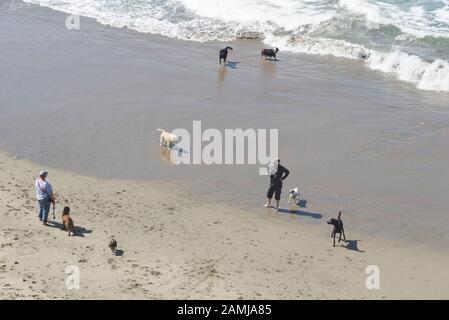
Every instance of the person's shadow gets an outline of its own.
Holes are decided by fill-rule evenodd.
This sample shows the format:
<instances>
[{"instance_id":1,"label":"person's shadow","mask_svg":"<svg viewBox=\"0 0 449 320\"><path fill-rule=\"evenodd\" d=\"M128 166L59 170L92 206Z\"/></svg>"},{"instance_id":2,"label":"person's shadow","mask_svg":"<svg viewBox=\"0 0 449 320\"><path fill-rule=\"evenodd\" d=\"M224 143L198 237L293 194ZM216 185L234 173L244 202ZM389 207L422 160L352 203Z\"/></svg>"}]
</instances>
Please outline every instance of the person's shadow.
<instances>
[{"instance_id":1,"label":"person's shadow","mask_svg":"<svg viewBox=\"0 0 449 320\"><path fill-rule=\"evenodd\" d=\"M85 235L85 234L89 234L93 232L94 231L79 226L75 226L75 236L82 237L86 236ZM58 222L54 221L49 221L49 222L48 226L50 227L59 229L65 231L65 229L64 225Z\"/></svg>"},{"instance_id":2,"label":"person's shadow","mask_svg":"<svg viewBox=\"0 0 449 320\"><path fill-rule=\"evenodd\" d=\"M306 212L307 211L297 210L293 210L280 208L278 212L292 214L300 216L310 217L316 219L322 219L322 214L318 213Z\"/></svg>"}]
</instances>

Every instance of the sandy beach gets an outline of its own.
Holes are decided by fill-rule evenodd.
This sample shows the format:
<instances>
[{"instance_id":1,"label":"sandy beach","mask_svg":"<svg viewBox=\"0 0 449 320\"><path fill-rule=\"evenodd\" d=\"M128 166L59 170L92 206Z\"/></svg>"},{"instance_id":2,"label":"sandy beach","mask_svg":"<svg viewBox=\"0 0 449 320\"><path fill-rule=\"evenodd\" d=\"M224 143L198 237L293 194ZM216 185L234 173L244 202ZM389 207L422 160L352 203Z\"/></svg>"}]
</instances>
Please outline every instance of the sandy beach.
<instances>
[{"instance_id":1,"label":"sandy beach","mask_svg":"<svg viewBox=\"0 0 449 320\"><path fill-rule=\"evenodd\" d=\"M58 203L56 223L44 228L37 219L36 206L30 186L39 167L27 161L2 154L0 159L2 187L0 191L1 228L0 283L0 298L5 299L128 299L403 299L438 299L447 298L449 283L446 273L449 262L448 256L417 245L409 247L346 230L350 242L344 247L331 248L330 229L325 223L314 226L304 224L305 217L275 214L272 210L263 210L256 216L221 203L211 204L189 200L189 188L181 185L158 183L140 183L123 180L101 180L51 169L49 179L57 190ZM60 227L60 212L64 205L70 205L79 236L70 238ZM80 268L80 289L68 290L65 285L65 267L75 265ZM380 270L380 290L367 290L365 268L370 265L377 265ZM118 242L119 256L112 255L107 245L111 234ZM173 197L168 199L164 196L168 191Z\"/></svg>"},{"instance_id":2,"label":"sandy beach","mask_svg":"<svg viewBox=\"0 0 449 320\"><path fill-rule=\"evenodd\" d=\"M325 56L297 55L281 52L277 63L261 60L258 53L264 44L256 40L236 40L229 43L184 41L103 25L81 16L81 30L66 30L66 14L16 0L7 0L0 9L0 213L2 217L0 243L0 299L44 299L48 298L105 299L449 299L449 254L449 218L446 201L449 184L449 114L447 93L421 91L384 73L373 71L354 61ZM170 165L161 150L157 128L190 130L196 119L207 129L246 128L279 129L279 157L291 173L285 183L280 213L263 207L269 178L259 175L259 165ZM39 225L33 183L40 169L48 168L57 196L57 223L50 228ZM342 210L348 241L344 246L331 247L329 220ZM62 206L69 205L81 236L71 238L59 228ZM287 189L299 186L305 205L293 213L287 211ZM80 290L66 290L65 267L78 265L81 275ZM366 269L370 264L380 267L380 291L365 288ZM229 44L234 48L227 67L218 67L217 50ZM107 246L111 234L118 240L120 255L113 256Z\"/></svg>"}]
</instances>

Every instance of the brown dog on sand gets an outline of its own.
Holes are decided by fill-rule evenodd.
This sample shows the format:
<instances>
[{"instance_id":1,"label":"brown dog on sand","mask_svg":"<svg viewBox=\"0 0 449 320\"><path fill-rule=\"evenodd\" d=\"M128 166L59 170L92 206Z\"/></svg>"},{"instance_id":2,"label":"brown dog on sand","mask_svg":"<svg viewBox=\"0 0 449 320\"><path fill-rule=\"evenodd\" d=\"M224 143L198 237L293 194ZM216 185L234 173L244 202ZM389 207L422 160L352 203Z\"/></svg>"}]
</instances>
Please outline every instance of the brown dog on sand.
<instances>
[{"instance_id":1,"label":"brown dog on sand","mask_svg":"<svg viewBox=\"0 0 449 320\"><path fill-rule=\"evenodd\" d=\"M64 226L64 230L68 231L68 235L71 236L75 235L75 228L73 222L73 221L70 216L70 207L66 207L68 206L64 207L62 217L62 221Z\"/></svg>"}]
</instances>

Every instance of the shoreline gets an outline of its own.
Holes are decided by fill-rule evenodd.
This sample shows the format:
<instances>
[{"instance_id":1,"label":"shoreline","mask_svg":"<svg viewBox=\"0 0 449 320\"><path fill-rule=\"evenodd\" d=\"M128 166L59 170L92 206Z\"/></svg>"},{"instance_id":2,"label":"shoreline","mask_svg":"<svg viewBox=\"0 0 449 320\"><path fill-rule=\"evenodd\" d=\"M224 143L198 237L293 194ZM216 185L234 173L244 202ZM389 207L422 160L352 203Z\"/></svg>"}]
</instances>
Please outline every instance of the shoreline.
<instances>
[{"instance_id":1,"label":"shoreline","mask_svg":"<svg viewBox=\"0 0 449 320\"><path fill-rule=\"evenodd\" d=\"M221 25L222 28L231 29L235 27L227 17L221 17L212 23L206 15L200 14L201 18L197 23L206 23L208 27L197 26L194 30L171 20L169 29L165 24L172 19L165 17L159 24L147 23L146 19L136 19L110 8L104 12L94 7L87 10L80 8L55 4L45 3L41 6L57 11L69 14L79 14L90 18L101 24L117 28L129 28L143 34L153 34L184 41L194 41L198 43L231 41L236 38L240 40L256 39L271 47L279 47L282 51L296 54L319 55L339 57L349 60L358 60L365 68L387 74L397 81L402 81L414 86L418 90L424 90L437 93L449 94L449 88L447 82L449 74L444 45L441 44L440 50L430 50L429 56L417 45L416 49L407 48L407 42L395 41L388 44L381 41L377 46L369 41L364 41L364 37L358 38L355 33L349 39L343 36L328 37L325 31L323 37L317 37L307 33L296 35L292 34L290 27L278 27L277 31L267 31L263 29L252 30L247 26L243 27L242 33L235 30L240 36L222 33L214 28L216 24L220 25L225 20L229 25ZM121 10L128 10L131 16L140 14L132 8L125 9ZM392 30L385 30L376 37L394 32L395 26ZM399 27L401 34L394 39L404 36L411 36ZM422 38L412 31L412 36L417 41ZM315 23L303 25L297 28L308 28ZM385 25L380 23L379 27L391 26L391 21ZM38 3L41 1L23 0L29 3ZM355 16L349 15L346 19L357 17L360 13L359 11ZM426 36L440 38L431 32ZM294 20L302 20L297 16L290 16ZM276 35L277 32L289 34L284 36ZM443 42L446 36L440 35ZM243 20L239 26L246 25ZM274 14L277 8L271 8ZM110 14L115 15L115 18L111 19ZM341 6L345 9L349 9L346 5ZM189 5L184 7L189 11ZM268 23L262 19L262 24ZM320 23L314 27L320 28ZM365 32L359 29L360 34ZM369 37L369 33L363 35ZM415 61L411 65L410 60Z\"/></svg>"},{"instance_id":2,"label":"shoreline","mask_svg":"<svg viewBox=\"0 0 449 320\"><path fill-rule=\"evenodd\" d=\"M256 217L237 209L220 204L199 203L185 198L184 190L176 191L170 183L141 183L119 180L103 180L50 169L49 178L58 196L57 208L58 214L64 205L72 206L72 217L81 236L69 237L57 227L43 227L37 221L36 206L31 186L39 167L27 161L0 154L0 179L6 183L0 191L0 211L3 216L0 263L0 298L5 299L66 299L126 299L340 299L446 299L449 280L446 276L449 259L445 254L417 246L413 247L403 246L379 239L363 236L351 230L346 230L349 242L348 248L331 246L330 229L324 222L317 226L303 225L302 221L279 216L271 210ZM64 269L70 264L80 267L81 281L79 290L66 290ZM367 290L365 267L376 264L380 269L380 290ZM112 234L117 241L121 256L113 256L107 247L108 239ZM174 204L163 197L169 191L178 201Z\"/></svg>"}]
</instances>

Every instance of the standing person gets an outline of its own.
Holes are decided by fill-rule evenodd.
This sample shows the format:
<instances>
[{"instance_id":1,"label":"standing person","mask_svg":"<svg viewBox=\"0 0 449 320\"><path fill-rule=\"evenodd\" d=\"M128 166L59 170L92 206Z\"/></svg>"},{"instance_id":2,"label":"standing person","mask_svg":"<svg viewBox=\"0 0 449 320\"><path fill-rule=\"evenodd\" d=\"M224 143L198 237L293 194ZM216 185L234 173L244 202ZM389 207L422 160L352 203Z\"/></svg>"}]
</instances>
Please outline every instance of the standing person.
<instances>
[{"instance_id":1,"label":"standing person","mask_svg":"<svg viewBox=\"0 0 449 320\"><path fill-rule=\"evenodd\" d=\"M281 195L282 187L282 181L286 179L289 174L289 170L284 167L280 165L280 160L278 159L274 161L275 168L275 172L270 175L270 183L269 188L267 192L267 202L265 206L266 208L271 207L271 201L274 193L276 203L276 211L279 211L279 203Z\"/></svg>"},{"instance_id":2,"label":"standing person","mask_svg":"<svg viewBox=\"0 0 449 320\"><path fill-rule=\"evenodd\" d=\"M47 225L48 215L49 215L51 203L55 203L52 187L50 183L46 179L48 175L48 171L44 170L41 170L37 179L35 183L36 195L39 205L39 218L43 223L43 225Z\"/></svg>"}]
</instances>

